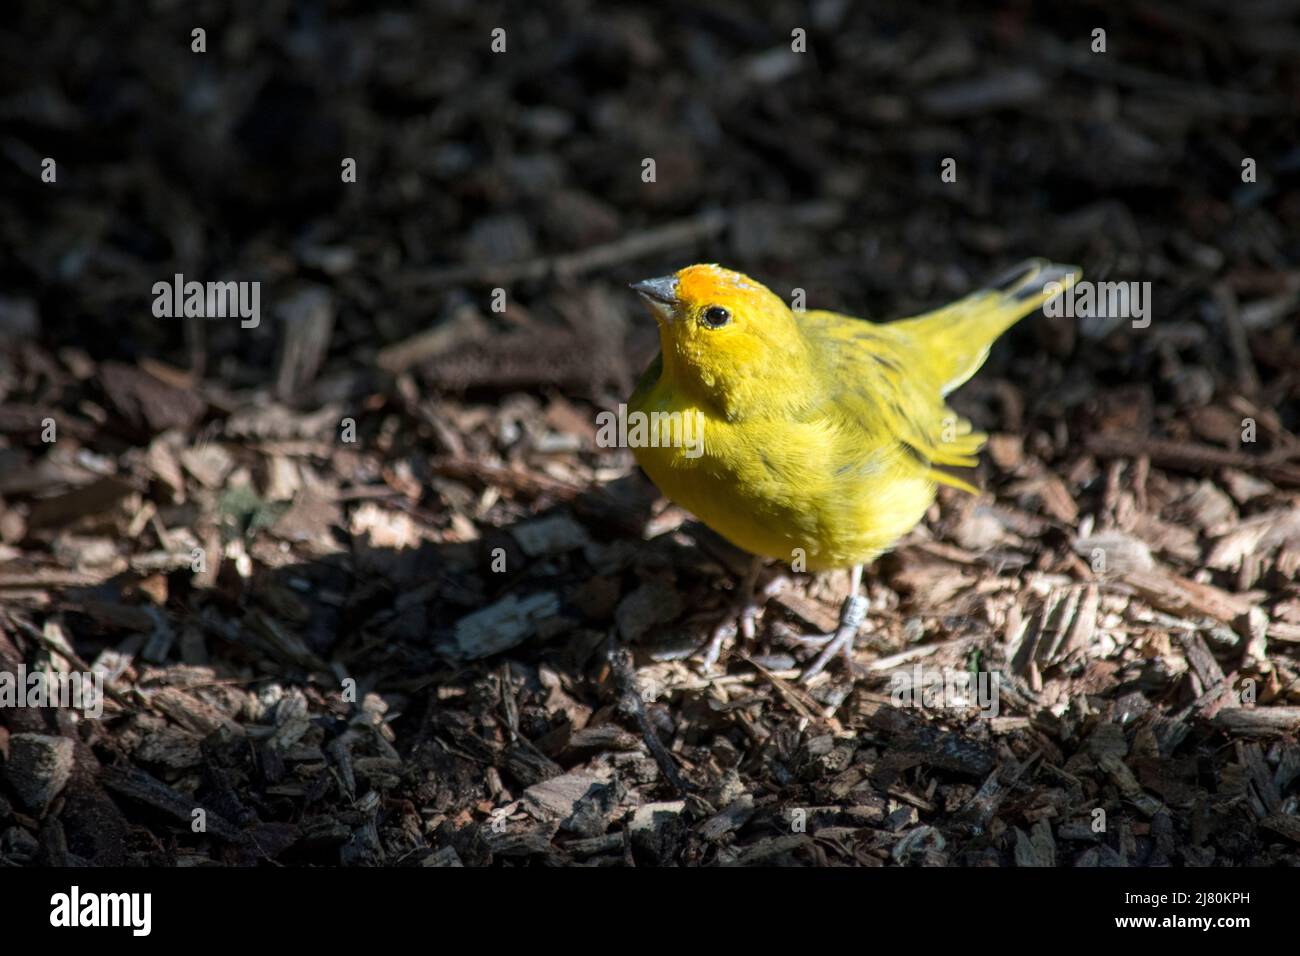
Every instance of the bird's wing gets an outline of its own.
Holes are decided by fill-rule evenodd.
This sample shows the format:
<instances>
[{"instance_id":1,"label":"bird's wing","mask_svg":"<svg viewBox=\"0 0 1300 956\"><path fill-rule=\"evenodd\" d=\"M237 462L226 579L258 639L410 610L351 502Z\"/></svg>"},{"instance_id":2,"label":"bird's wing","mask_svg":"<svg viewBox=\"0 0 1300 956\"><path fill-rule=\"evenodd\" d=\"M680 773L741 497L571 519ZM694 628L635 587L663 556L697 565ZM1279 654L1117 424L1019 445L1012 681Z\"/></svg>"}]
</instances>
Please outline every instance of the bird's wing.
<instances>
[{"instance_id":1,"label":"bird's wing","mask_svg":"<svg viewBox=\"0 0 1300 956\"><path fill-rule=\"evenodd\" d=\"M939 386L928 376L917 372L927 360L926 351L907 338L891 333L891 326L824 312L807 312L802 327L815 344L822 384L813 413L844 421L844 457L851 461L853 456L878 457L883 450L892 449L926 473L929 479L974 493L978 490L963 479L935 467L971 468L977 464L976 455L987 437L945 404Z\"/></svg>"},{"instance_id":2,"label":"bird's wing","mask_svg":"<svg viewBox=\"0 0 1300 956\"><path fill-rule=\"evenodd\" d=\"M976 456L987 437L946 405L943 397L969 379L983 365L993 341L1010 326L1074 283L1081 270L1037 259L1023 263L986 287L944 308L914 318L881 324L827 312L805 312L801 328L814 343L826 386L819 400L861 430L865 450L893 443L926 470L930 479L975 493L973 485L936 467L972 468L978 464Z\"/></svg>"}]
</instances>

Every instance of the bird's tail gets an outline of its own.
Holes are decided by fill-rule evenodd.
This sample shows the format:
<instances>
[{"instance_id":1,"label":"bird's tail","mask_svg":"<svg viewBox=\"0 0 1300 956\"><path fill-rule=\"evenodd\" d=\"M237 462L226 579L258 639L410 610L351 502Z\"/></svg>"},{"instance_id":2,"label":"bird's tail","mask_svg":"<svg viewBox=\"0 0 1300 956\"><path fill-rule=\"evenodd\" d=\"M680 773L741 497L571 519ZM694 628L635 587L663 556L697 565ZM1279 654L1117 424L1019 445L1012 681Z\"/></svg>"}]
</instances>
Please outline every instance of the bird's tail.
<instances>
[{"instance_id":1,"label":"bird's tail","mask_svg":"<svg viewBox=\"0 0 1300 956\"><path fill-rule=\"evenodd\" d=\"M910 338L926 358L926 371L945 396L965 382L985 363L991 344L1017 321L1038 309L1043 303L1070 288L1082 274L1078 267L1052 263L1037 257L1022 263L997 278L984 288L942 309L890 324L894 329Z\"/></svg>"}]
</instances>

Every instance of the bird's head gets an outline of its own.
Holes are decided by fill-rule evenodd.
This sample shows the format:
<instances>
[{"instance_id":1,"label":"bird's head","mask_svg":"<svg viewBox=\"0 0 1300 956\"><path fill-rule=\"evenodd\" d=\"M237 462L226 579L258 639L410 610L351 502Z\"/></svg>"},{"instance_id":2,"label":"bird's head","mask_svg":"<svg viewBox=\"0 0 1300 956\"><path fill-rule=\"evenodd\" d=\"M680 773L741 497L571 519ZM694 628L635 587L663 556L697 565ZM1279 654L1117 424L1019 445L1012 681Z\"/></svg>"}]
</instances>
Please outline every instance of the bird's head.
<instances>
[{"instance_id":1,"label":"bird's head","mask_svg":"<svg viewBox=\"0 0 1300 956\"><path fill-rule=\"evenodd\" d=\"M671 275L634 283L630 286L643 298L659 325L664 371L675 384L695 394L697 399L716 405L732 418L747 411L760 396L772 394L807 372L807 345L790 308L768 288L744 275L710 264L691 265Z\"/></svg>"}]
</instances>

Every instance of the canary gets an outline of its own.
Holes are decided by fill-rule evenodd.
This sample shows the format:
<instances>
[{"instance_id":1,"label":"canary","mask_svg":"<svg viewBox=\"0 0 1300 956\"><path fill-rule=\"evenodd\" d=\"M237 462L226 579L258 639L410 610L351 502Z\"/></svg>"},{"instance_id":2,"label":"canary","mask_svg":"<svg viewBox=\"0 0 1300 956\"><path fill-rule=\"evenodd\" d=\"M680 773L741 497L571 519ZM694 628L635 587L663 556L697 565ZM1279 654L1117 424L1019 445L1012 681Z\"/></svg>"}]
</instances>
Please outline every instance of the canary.
<instances>
[{"instance_id":1,"label":"canary","mask_svg":"<svg viewBox=\"0 0 1300 956\"><path fill-rule=\"evenodd\" d=\"M812 677L838 653L849 653L868 607L860 592L862 568L892 546L921 520L942 483L974 493L971 483L945 469L973 467L986 437L948 407L944 397L968 380L986 361L991 344L1013 324L1074 283L1081 270L1032 259L980 290L942 309L886 324L824 311L792 311L778 295L745 275L710 264L692 265L671 275L632 284L658 322L661 350L640 378L627 408L654 421L697 421L700 441L688 448L670 441L639 442L633 449L637 461L662 492L734 544L756 556L782 559L800 569L850 568L852 587L834 634L823 636L824 650L803 676ZM722 632L716 632L704 662L711 667L720 653Z\"/></svg>"}]
</instances>

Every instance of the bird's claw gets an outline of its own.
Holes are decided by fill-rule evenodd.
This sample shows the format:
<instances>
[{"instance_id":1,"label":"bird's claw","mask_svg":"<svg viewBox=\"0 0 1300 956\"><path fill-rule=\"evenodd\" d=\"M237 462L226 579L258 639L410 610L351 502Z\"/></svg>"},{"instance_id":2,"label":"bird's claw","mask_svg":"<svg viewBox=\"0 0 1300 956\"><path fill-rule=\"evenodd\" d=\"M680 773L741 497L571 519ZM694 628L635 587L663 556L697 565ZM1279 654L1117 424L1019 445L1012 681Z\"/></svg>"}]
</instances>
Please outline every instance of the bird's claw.
<instances>
[{"instance_id":1,"label":"bird's claw","mask_svg":"<svg viewBox=\"0 0 1300 956\"><path fill-rule=\"evenodd\" d=\"M869 605L868 600L860 594L854 593L845 599L841 609L839 626L833 633L800 639L802 642L816 646L825 645L815 661L805 670L800 679L804 683L808 682L822 671L836 655L842 653L849 660L856 636L865 618Z\"/></svg>"},{"instance_id":2,"label":"bird's claw","mask_svg":"<svg viewBox=\"0 0 1300 956\"><path fill-rule=\"evenodd\" d=\"M703 671L712 671L720 659L723 648L738 635L747 643L753 643L757 634L757 616L767 600L777 593L789 583L789 579L779 573L756 592L754 588L758 575L754 571L742 584L739 596L729 612L725 613L710 635L710 640L702 660Z\"/></svg>"},{"instance_id":3,"label":"bird's claw","mask_svg":"<svg viewBox=\"0 0 1300 956\"><path fill-rule=\"evenodd\" d=\"M712 671L720 658L723 647L739 633L744 641L752 642L756 633L756 620L759 606L751 594L747 600L738 604L733 613L727 613L711 632L710 641L702 662L704 671Z\"/></svg>"}]
</instances>

